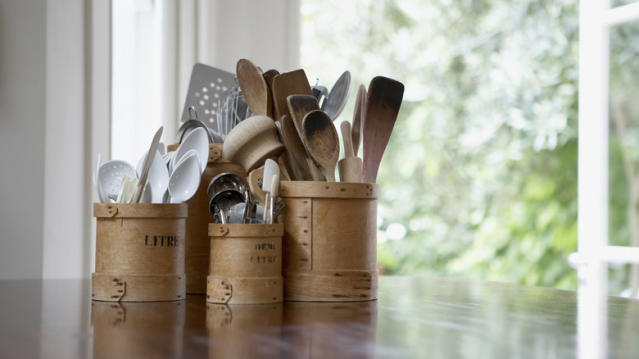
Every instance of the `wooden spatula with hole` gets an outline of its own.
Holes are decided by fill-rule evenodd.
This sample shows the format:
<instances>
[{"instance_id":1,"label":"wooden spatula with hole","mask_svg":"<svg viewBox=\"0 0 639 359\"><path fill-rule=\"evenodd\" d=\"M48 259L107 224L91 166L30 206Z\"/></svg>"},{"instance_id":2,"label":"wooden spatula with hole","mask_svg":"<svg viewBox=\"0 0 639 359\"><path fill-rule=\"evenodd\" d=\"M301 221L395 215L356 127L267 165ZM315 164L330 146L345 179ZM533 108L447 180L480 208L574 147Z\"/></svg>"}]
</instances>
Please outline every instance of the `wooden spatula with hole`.
<instances>
[{"instance_id":1,"label":"wooden spatula with hole","mask_svg":"<svg viewBox=\"0 0 639 359\"><path fill-rule=\"evenodd\" d=\"M381 76L377 76L370 81L366 100L365 115L363 125L363 172L362 177L364 182L369 183L375 183L377 175L383 154L388 143L400 108L403 96L404 86L401 82Z\"/></svg>"},{"instance_id":2,"label":"wooden spatula with hole","mask_svg":"<svg viewBox=\"0 0 639 359\"><path fill-rule=\"evenodd\" d=\"M339 157L339 140L336 130L330 117L320 110L316 110L308 113L303 120L303 139L312 158L319 167L327 181L331 182L335 182L335 167Z\"/></svg>"},{"instance_id":3,"label":"wooden spatula with hole","mask_svg":"<svg viewBox=\"0 0 639 359\"><path fill-rule=\"evenodd\" d=\"M290 95L294 95L299 94L312 96L312 92L305 73L302 69L289 72L283 73L274 77L273 80L272 87L274 107L274 117L277 121L285 114L290 116L287 103L287 97Z\"/></svg>"},{"instance_id":4,"label":"wooden spatula with hole","mask_svg":"<svg viewBox=\"0 0 639 359\"><path fill-rule=\"evenodd\" d=\"M267 84L259 69L250 61L246 59L240 59L237 64L236 71L238 82L244 96L246 102L254 115L260 115L269 116L269 110L271 107L271 98Z\"/></svg>"}]
</instances>

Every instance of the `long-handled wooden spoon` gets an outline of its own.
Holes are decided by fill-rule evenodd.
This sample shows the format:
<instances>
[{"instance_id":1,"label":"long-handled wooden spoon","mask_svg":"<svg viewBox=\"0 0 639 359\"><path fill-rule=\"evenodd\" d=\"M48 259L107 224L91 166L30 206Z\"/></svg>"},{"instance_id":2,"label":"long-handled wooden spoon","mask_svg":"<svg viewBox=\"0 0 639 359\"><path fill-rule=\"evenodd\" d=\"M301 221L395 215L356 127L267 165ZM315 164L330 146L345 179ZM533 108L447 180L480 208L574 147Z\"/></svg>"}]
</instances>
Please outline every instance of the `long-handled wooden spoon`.
<instances>
[{"instance_id":1,"label":"long-handled wooden spoon","mask_svg":"<svg viewBox=\"0 0 639 359\"><path fill-rule=\"evenodd\" d=\"M329 182L335 182L335 167L339 157L339 139L335 128L330 117L320 110L315 110L307 114L303 120L303 133L308 152L317 164L324 175Z\"/></svg>"},{"instance_id":2,"label":"long-handled wooden spoon","mask_svg":"<svg viewBox=\"0 0 639 359\"><path fill-rule=\"evenodd\" d=\"M289 116L283 115L278 122L276 122L283 145L284 144L289 161L289 166L291 170L294 180L312 180L313 178L306 160L306 150L296 130L292 120Z\"/></svg>"},{"instance_id":3,"label":"long-handled wooden spoon","mask_svg":"<svg viewBox=\"0 0 639 359\"><path fill-rule=\"evenodd\" d=\"M354 155L352 142L351 127L349 122L343 121L341 124L341 129L344 146L345 156L338 164L338 169L340 176L340 182L361 182L362 172L362 160Z\"/></svg>"},{"instance_id":4,"label":"long-handled wooden spoon","mask_svg":"<svg viewBox=\"0 0 639 359\"><path fill-rule=\"evenodd\" d=\"M254 115L261 115L268 116L271 105L271 97L269 93L269 89L267 84L259 69L250 61L246 59L240 59L237 64L236 69L238 83L243 94L246 102Z\"/></svg>"},{"instance_id":5,"label":"long-handled wooden spoon","mask_svg":"<svg viewBox=\"0 0 639 359\"><path fill-rule=\"evenodd\" d=\"M355 156L357 156L359 149L361 137L361 132L365 108L366 98L366 89L364 85L360 85L357 93L354 111L352 129L352 137L353 151Z\"/></svg>"},{"instance_id":6,"label":"long-handled wooden spoon","mask_svg":"<svg viewBox=\"0 0 639 359\"><path fill-rule=\"evenodd\" d=\"M363 127L363 181L369 183L375 183L382 157L391 135L401 104L404 90L404 86L401 82L381 76L377 76L371 80L368 90Z\"/></svg>"}]
</instances>

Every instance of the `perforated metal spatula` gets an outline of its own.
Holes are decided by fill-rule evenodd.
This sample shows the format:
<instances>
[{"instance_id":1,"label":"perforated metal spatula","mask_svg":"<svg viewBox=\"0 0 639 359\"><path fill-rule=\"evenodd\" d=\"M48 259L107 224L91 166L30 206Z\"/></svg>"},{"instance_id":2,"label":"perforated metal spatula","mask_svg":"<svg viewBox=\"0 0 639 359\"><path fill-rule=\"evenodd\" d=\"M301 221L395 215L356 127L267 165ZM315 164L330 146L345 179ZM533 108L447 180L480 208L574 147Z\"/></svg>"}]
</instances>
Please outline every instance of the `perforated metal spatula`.
<instances>
[{"instance_id":1,"label":"perforated metal spatula","mask_svg":"<svg viewBox=\"0 0 639 359\"><path fill-rule=\"evenodd\" d=\"M216 68L200 63L196 63L193 68L186 98L182 113L181 122L185 122L189 120L189 107L194 107L198 114L198 118L210 128L217 130L216 119L218 110L224 102L230 91L235 85L235 76L233 73Z\"/></svg>"}]
</instances>

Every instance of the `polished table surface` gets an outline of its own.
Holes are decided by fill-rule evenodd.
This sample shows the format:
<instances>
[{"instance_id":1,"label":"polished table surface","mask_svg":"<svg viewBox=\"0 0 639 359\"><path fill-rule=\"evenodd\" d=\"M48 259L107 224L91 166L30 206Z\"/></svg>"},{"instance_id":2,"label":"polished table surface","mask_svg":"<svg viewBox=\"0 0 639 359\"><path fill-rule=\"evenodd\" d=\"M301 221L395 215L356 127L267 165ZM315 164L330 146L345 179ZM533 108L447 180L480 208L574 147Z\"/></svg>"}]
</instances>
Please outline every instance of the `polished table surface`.
<instances>
[{"instance_id":1,"label":"polished table surface","mask_svg":"<svg viewBox=\"0 0 639 359\"><path fill-rule=\"evenodd\" d=\"M380 357L419 358L423 357L442 358L468 357L473 358L572 358L577 354L577 304L575 292L451 278L381 277L379 283L379 300L370 302L350 303L317 303L289 302L273 305L228 306L207 304L203 296L189 296L185 301L161 303L121 303L93 302L89 300L90 284L89 280L28 280L0 281L0 358L153 358L176 357L211 358L272 357L295 358L375 358ZM608 350L611 357L639 357L639 301L610 297L608 301Z\"/></svg>"}]
</instances>

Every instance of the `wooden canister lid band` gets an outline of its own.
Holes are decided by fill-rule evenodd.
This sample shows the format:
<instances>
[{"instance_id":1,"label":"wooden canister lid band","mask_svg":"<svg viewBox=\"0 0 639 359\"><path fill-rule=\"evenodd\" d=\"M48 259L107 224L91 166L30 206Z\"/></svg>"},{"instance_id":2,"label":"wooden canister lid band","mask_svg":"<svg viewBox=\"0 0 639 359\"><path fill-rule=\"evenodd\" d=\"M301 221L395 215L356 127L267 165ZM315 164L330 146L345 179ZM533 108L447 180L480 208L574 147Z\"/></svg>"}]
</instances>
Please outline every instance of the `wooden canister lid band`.
<instances>
[{"instance_id":1,"label":"wooden canister lid band","mask_svg":"<svg viewBox=\"0 0 639 359\"><path fill-rule=\"evenodd\" d=\"M268 224L226 224L210 223L209 225L208 234L212 239L222 237L226 238L243 237L282 237L284 232L284 226L282 223Z\"/></svg>"},{"instance_id":2,"label":"wooden canister lid band","mask_svg":"<svg viewBox=\"0 0 639 359\"><path fill-rule=\"evenodd\" d=\"M280 181L280 195L284 198L333 198L356 199L377 199L378 195L378 185L370 183L325 182L315 181Z\"/></svg>"},{"instance_id":3,"label":"wooden canister lid band","mask_svg":"<svg viewBox=\"0 0 639 359\"><path fill-rule=\"evenodd\" d=\"M223 144L218 143L209 144L209 154L208 163L233 163L229 160L223 157ZM172 152L176 150L179 146L179 144L173 144L167 146L167 151Z\"/></svg>"},{"instance_id":4,"label":"wooden canister lid band","mask_svg":"<svg viewBox=\"0 0 639 359\"><path fill-rule=\"evenodd\" d=\"M188 206L186 203L172 204L162 204L140 203L130 204L132 203L94 203L93 210L93 216L100 218L186 218L188 214Z\"/></svg>"}]
</instances>

